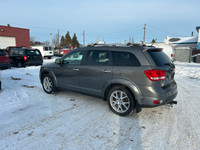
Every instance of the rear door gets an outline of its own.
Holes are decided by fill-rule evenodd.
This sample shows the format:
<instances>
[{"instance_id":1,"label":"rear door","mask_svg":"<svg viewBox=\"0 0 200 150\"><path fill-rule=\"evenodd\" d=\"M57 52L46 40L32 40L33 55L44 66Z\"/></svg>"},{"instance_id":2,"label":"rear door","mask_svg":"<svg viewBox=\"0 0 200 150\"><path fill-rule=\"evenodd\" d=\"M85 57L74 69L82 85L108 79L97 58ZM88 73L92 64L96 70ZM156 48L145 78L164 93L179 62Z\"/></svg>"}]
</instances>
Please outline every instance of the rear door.
<instances>
[{"instance_id":1,"label":"rear door","mask_svg":"<svg viewBox=\"0 0 200 150\"><path fill-rule=\"evenodd\" d=\"M94 95L101 96L102 96L102 91L106 85L107 85L108 81L112 79L112 75L111 56L110 51L104 50L90 50L87 53L87 57L86 55L84 63L80 68L79 74L80 78L80 87L82 92Z\"/></svg>"},{"instance_id":2,"label":"rear door","mask_svg":"<svg viewBox=\"0 0 200 150\"><path fill-rule=\"evenodd\" d=\"M53 56L53 52L52 47L46 46L44 48L44 56Z\"/></svg>"}]
</instances>

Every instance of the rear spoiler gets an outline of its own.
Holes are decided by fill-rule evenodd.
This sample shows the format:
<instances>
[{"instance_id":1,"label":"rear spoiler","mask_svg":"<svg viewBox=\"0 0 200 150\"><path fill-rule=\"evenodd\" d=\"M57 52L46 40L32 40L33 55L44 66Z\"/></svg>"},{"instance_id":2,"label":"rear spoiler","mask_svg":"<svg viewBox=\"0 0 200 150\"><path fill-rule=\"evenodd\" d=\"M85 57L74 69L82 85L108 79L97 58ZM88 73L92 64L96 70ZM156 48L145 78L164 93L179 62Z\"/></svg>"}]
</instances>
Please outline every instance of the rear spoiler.
<instances>
[{"instance_id":1,"label":"rear spoiler","mask_svg":"<svg viewBox=\"0 0 200 150\"><path fill-rule=\"evenodd\" d=\"M145 51L154 52L158 52L164 50L162 48L158 48L152 47L154 48L148 48L144 49L144 53Z\"/></svg>"}]
</instances>

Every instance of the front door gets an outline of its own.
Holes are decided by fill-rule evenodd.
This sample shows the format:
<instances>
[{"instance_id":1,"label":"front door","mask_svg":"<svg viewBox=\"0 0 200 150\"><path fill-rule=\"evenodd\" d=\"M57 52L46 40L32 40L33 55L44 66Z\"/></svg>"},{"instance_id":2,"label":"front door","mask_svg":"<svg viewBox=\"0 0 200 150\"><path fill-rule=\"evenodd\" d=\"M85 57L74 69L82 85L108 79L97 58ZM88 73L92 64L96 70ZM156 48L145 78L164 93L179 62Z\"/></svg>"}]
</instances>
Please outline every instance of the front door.
<instances>
[{"instance_id":1,"label":"front door","mask_svg":"<svg viewBox=\"0 0 200 150\"><path fill-rule=\"evenodd\" d=\"M64 88L71 90L73 90L80 91L79 84L79 72L80 66L84 52L85 51L76 51L72 53L71 53L68 55L64 56L63 60L62 58L62 63L59 68L56 68L57 70L55 74L57 78L58 86Z\"/></svg>"}]
</instances>

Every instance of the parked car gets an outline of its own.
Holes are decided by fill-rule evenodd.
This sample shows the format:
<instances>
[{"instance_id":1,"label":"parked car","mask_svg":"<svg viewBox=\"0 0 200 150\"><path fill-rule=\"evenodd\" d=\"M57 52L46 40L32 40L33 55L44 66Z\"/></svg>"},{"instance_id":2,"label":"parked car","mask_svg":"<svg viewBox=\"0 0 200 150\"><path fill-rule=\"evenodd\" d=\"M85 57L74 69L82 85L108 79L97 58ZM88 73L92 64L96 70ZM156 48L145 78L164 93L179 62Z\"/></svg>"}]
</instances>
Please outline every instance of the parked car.
<instances>
[{"instance_id":1,"label":"parked car","mask_svg":"<svg viewBox=\"0 0 200 150\"><path fill-rule=\"evenodd\" d=\"M1 89L1 84L2 86L1 77L1 71L0 74L0 91Z\"/></svg>"},{"instance_id":2,"label":"parked car","mask_svg":"<svg viewBox=\"0 0 200 150\"><path fill-rule=\"evenodd\" d=\"M15 46L10 46L6 48L6 52L9 54L11 50L11 49L16 48L21 48L23 47Z\"/></svg>"},{"instance_id":3,"label":"parked car","mask_svg":"<svg viewBox=\"0 0 200 150\"><path fill-rule=\"evenodd\" d=\"M40 72L40 77L41 83L45 92L50 94L59 89L64 89L71 90L91 95L100 97L107 101L109 108L115 113L121 116L125 116L132 113L135 108L138 113L142 107L153 107L168 104L173 104L177 102L173 100L177 94L177 85L174 79L175 71L175 67L173 63L161 49L152 47L134 46L127 47L109 46L91 46L93 47L80 48L69 52L61 58L56 59L54 63L42 66Z\"/></svg>"},{"instance_id":4,"label":"parked car","mask_svg":"<svg viewBox=\"0 0 200 150\"><path fill-rule=\"evenodd\" d=\"M43 57L48 57L46 58L51 59L52 56L53 58L54 54L52 47L48 46L31 46L32 49L38 49L41 53Z\"/></svg>"},{"instance_id":5,"label":"parked car","mask_svg":"<svg viewBox=\"0 0 200 150\"><path fill-rule=\"evenodd\" d=\"M0 69L7 69L11 67L9 57L5 50L1 50L0 48Z\"/></svg>"},{"instance_id":6,"label":"parked car","mask_svg":"<svg viewBox=\"0 0 200 150\"><path fill-rule=\"evenodd\" d=\"M73 46L67 46L63 47L63 48L58 50L58 54L56 55L61 56L62 56L69 52L69 51L73 49Z\"/></svg>"},{"instance_id":7,"label":"parked car","mask_svg":"<svg viewBox=\"0 0 200 150\"><path fill-rule=\"evenodd\" d=\"M42 55L41 54L39 50L35 49L27 49L19 48L15 48L11 50L10 53L9 58L10 56L10 61L12 66L23 67L37 65L42 65L43 61Z\"/></svg>"}]
</instances>

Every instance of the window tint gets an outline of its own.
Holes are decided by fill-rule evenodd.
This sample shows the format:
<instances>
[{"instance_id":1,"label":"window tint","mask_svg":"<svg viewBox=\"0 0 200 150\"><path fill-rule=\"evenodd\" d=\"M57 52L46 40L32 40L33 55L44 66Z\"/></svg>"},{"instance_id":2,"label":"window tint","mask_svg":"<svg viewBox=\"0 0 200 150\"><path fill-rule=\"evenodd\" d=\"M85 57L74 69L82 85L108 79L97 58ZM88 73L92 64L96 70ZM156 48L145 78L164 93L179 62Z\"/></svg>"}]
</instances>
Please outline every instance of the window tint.
<instances>
[{"instance_id":1,"label":"window tint","mask_svg":"<svg viewBox=\"0 0 200 150\"><path fill-rule=\"evenodd\" d=\"M41 55L39 51L37 50L27 50L26 53L27 55L32 56Z\"/></svg>"},{"instance_id":2,"label":"window tint","mask_svg":"<svg viewBox=\"0 0 200 150\"><path fill-rule=\"evenodd\" d=\"M24 54L24 50L21 49L19 52L20 55L23 55Z\"/></svg>"},{"instance_id":3,"label":"window tint","mask_svg":"<svg viewBox=\"0 0 200 150\"><path fill-rule=\"evenodd\" d=\"M66 56L63 60L63 64L79 65L80 65L84 54L84 51L78 51L73 53L72 53Z\"/></svg>"},{"instance_id":4,"label":"window tint","mask_svg":"<svg viewBox=\"0 0 200 150\"><path fill-rule=\"evenodd\" d=\"M164 64L171 63L170 59L168 57L164 52L160 51L149 51L149 53L152 58L157 66L164 66Z\"/></svg>"},{"instance_id":5,"label":"window tint","mask_svg":"<svg viewBox=\"0 0 200 150\"><path fill-rule=\"evenodd\" d=\"M19 49L15 49L14 51L14 55L18 55L19 53Z\"/></svg>"},{"instance_id":6,"label":"window tint","mask_svg":"<svg viewBox=\"0 0 200 150\"><path fill-rule=\"evenodd\" d=\"M2 50L1 50L0 51L0 56L4 56L8 54L4 51Z\"/></svg>"},{"instance_id":7,"label":"window tint","mask_svg":"<svg viewBox=\"0 0 200 150\"><path fill-rule=\"evenodd\" d=\"M48 51L48 47L45 47L45 51Z\"/></svg>"},{"instance_id":8,"label":"window tint","mask_svg":"<svg viewBox=\"0 0 200 150\"><path fill-rule=\"evenodd\" d=\"M109 52L107 51L103 51L93 50L95 51L90 51L88 52L86 60L85 65L103 65L101 66L105 65L108 65L110 60L109 56Z\"/></svg>"},{"instance_id":9,"label":"window tint","mask_svg":"<svg viewBox=\"0 0 200 150\"><path fill-rule=\"evenodd\" d=\"M135 56L134 54L127 52L112 52L113 64L115 66L140 66L140 62L138 60Z\"/></svg>"}]
</instances>

